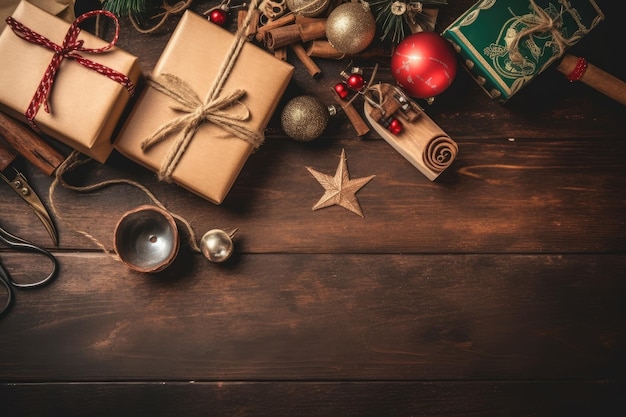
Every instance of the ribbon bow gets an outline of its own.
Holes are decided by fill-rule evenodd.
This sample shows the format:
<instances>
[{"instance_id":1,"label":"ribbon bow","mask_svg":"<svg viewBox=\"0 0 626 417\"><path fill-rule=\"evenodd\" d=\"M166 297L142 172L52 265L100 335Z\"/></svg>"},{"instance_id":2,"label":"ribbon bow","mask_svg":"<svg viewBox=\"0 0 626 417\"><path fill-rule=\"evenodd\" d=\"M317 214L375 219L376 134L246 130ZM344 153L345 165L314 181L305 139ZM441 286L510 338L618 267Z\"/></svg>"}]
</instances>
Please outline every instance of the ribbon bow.
<instances>
[{"instance_id":1,"label":"ribbon bow","mask_svg":"<svg viewBox=\"0 0 626 417\"><path fill-rule=\"evenodd\" d=\"M243 122L249 119L250 113L247 107L239 101L245 94L245 90L237 89L229 94L212 99L203 102L188 84L177 76L170 74L163 74L157 79L149 79L151 86L157 90L176 100L177 104L169 106L173 109L185 113L163 125L141 143L142 151L161 141L174 132L182 130L182 134L170 148L158 173L159 180L170 180L174 168L196 132L204 122L210 122L239 138L244 140L256 148L260 146L264 139L262 133L249 129ZM242 111L232 111L235 105L239 106Z\"/></svg>"},{"instance_id":2,"label":"ribbon bow","mask_svg":"<svg viewBox=\"0 0 626 417\"><path fill-rule=\"evenodd\" d=\"M508 46L509 54L512 61L518 62L524 60L518 48L521 39L535 33L550 32L556 45L559 49L558 57L560 56L566 47L572 46L573 40L567 39L563 36L560 30L561 21L560 14L555 19L542 8L536 4L534 0L529 0L534 13L536 24L528 27L518 33Z\"/></svg>"},{"instance_id":3,"label":"ribbon bow","mask_svg":"<svg viewBox=\"0 0 626 417\"><path fill-rule=\"evenodd\" d=\"M97 72L121 84L133 95L135 87L130 79L124 74L98 63L85 58L75 51L79 51L97 54L110 50L116 44L119 34L119 23L115 15L105 10L93 10L78 17L70 26L61 46L56 44L40 34L32 30L10 16L5 21L17 36L31 43L36 44L51 50L54 54L25 113L26 117L33 128L39 130L34 120L42 103L46 112L50 114L49 96L57 72L63 59L66 58L71 59L89 69ZM85 20L98 14L102 14L112 19L115 23L115 34L113 40L108 44L100 48L87 48L83 46L84 41L77 38L81 30L79 25Z\"/></svg>"}]
</instances>

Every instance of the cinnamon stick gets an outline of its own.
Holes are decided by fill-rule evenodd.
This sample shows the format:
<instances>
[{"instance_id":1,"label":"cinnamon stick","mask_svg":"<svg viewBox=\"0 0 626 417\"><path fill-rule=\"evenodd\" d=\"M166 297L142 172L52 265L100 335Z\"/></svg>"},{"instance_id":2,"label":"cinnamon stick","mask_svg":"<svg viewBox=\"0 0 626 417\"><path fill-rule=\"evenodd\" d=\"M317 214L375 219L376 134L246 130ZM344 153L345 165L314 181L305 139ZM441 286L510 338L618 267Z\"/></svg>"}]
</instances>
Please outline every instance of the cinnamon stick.
<instances>
[{"instance_id":1,"label":"cinnamon stick","mask_svg":"<svg viewBox=\"0 0 626 417\"><path fill-rule=\"evenodd\" d=\"M299 43L293 43L289 45L294 52L298 59L300 60L312 77L316 77L321 74L321 70L311 58L307 54L303 46Z\"/></svg>"},{"instance_id":2,"label":"cinnamon stick","mask_svg":"<svg viewBox=\"0 0 626 417\"><path fill-rule=\"evenodd\" d=\"M357 136L362 136L368 133L370 129L366 122L363 120L358 112L350 102L343 101L334 91L332 95L336 102L339 104L357 133Z\"/></svg>"},{"instance_id":3,"label":"cinnamon stick","mask_svg":"<svg viewBox=\"0 0 626 417\"><path fill-rule=\"evenodd\" d=\"M291 24L295 23L295 15L289 14L281 17L275 20L270 21L264 25L259 28L258 29L255 37L258 42L264 42L266 32L269 30Z\"/></svg>"},{"instance_id":4,"label":"cinnamon stick","mask_svg":"<svg viewBox=\"0 0 626 417\"><path fill-rule=\"evenodd\" d=\"M267 48L272 49L277 49L291 44L300 40L300 31L296 24L284 26L272 29L266 31L264 37L264 42Z\"/></svg>"},{"instance_id":5,"label":"cinnamon stick","mask_svg":"<svg viewBox=\"0 0 626 417\"><path fill-rule=\"evenodd\" d=\"M257 9L252 10L253 15L246 31L246 37L252 36L256 34L258 30L259 19L260 11ZM247 15L248 10L239 10L237 16L237 21L238 27L241 27Z\"/></svg>"},{"instance_id":6,"label":"cinnamon stick","mask_svg":"<svg viewBox=\"0 0 626 417\"><path fill-rule=\"evenodd\" d=\"M345 53L339 51L335 48L327 40L323 40L315 40L309 43L307 49L307 54L311 57L316 57L323 58L340 60L346 57Z\"/></svg>"},{"instance_id":7,"label":"cinnamon stick","mask_svg":"<svg viewBox=\"0 0 626 417\"><path fill-rule=\"evenodd\" d=\"M307 42L318 39L326 37L326 18L313 18L301 16L300 15L296 17L296 24L300 32L300 38L301 42Z\"/></svg>"},{"instance_id":8,"label":"cinnamon stick","mask_svg":"<svg viewBox=\"0 0 626 417\"><path fill-rule=\"evenodd\" d=\"M50 176L54 173L56 169L65 159L61 154L34 131L26 125L1 112L0 114L0 134L12 147L46 175Z\"/></svg>"},{"instance_id":9,"label":"cinnamon stick","mask_svg":"<svg viewBox=\"0 0 626 417\"><path fill-rule=\"evenodd\" d=\"M287 49L286 47L282 47L274 50L274 56L279 59L285 61L287 60Z\"/></svg>"},{"instance_id":10,"label":"cinnamon stick","mask_svg":"<svg viewBox=\"0 0 626 417\"><path fill-rule=\"evenodd\" d=\"M357 54L346 54L341 52L336 49L325 39L317 39L310 42L307 50L307 54L312 57L326 58L340 60L349 57L353 57L361 59L372 59L389 58L391 55L390 51L385 50L383 47L377 46L368 47L367 49Z\"/></svg>"},{"instance_id":11,"label":"cinnamon stick","mask_svg":"<svg viewBox=\"0 0 626 417\"><path fill-rule=\"evenodd\" d=\"M279 48L295 42L306 42L325 37L326 33L326 19L308 19L302 24L299 23L286 25L266 30L264 36L264 42L268 48L273 49Z\"/></svg>"}]
</instances>

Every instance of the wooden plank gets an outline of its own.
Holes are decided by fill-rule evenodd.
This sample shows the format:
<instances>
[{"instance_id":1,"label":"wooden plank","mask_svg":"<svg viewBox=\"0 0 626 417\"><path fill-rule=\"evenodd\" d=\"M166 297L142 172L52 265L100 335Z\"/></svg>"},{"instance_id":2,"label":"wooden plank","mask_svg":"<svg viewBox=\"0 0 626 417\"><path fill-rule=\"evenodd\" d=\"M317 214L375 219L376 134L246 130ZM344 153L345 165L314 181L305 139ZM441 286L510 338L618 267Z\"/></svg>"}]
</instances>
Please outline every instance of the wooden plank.
<instances>
[{"instance_id":1,"label":"wooden plank","mask_svg":"<svg viewBox=\"0 0 626 417\"><path fill-rule=\"evenodd\" d=\"M106 255L59 252L61 275L45 289L17 291L15 306L0 322L0 380L6 382L47 381L275 380L542 380L615 379L625 374L626 342L623 331L626 258L618 255L239 255L227 264L215 265L200 257L182 253L176 264L158 276L132 273ZM2 253L3 263L10 269L22 268L31 275L39 263L8 253Z\"/></svg>"},{"instance_id":2,"label":"wooden plank","mask_svg":"<svg viewBox=\"0 0 626 417\"><path fill-rule=\"evenodd\" d=\"M0 385L0 396L5 414L23 417L49 415L107 417L113 415L121 417L142 415L161 416L245 416L270 417L289 416L316 417L340 415L345 416L384 416L407 417L422 415L437 417L477 416L485 417L518 416L549 417L564 417L598 415L609 417L623 416L625 411L621 397L624 387L617 384L581 381L559 382L511 382L495 381L473 382L391 382L318 382L300 383L284 382L262 383L197 382L179 383L164 382L144 383L53 384L48 383Z\"/></svg>"},{"instance_id":3,"label":"wooden plank","mask_svg":"<svg viewBox=\"0 0 626 417\"><path fill-rule=\"evenodd\" d=\"M429 181L383 141L359 141L347 140L307 145L286 140L270 140L250 158L224 203L216 206L173 184L157 183L154 174L115 154L106 165L93 163L67 177L72 184L82 185L113 178L128 178L145 185L170 209L189 220L199 236L211 228L238 229L239 250L248 253L459 253L576 252L613 252L626 250L625 203L622 190L626 188L625 163L626 140L605 140L596 142L564 141L509 141L503 138L498 141L460 141L458 160L435 182ZM124 212L151 201L140 191L128 186L115 186L95 193L82 194L59 187L55 195L56 206L69 225L57 219L62 248L98 249L73 230L86 230L111 249L115 225ZM365 216L361 218L338 206L312 211L313 206L323 193L323 189L304 167L308 166L334 175L342 149L345 149L351 178L377 175L357 195ZM42 245L50 245L46 232L18 198L7 191L0 204L2 224L9 230ZM28 172L36 190L45 196L52 180L35 172Z\"/></svg>"}]
</instances>

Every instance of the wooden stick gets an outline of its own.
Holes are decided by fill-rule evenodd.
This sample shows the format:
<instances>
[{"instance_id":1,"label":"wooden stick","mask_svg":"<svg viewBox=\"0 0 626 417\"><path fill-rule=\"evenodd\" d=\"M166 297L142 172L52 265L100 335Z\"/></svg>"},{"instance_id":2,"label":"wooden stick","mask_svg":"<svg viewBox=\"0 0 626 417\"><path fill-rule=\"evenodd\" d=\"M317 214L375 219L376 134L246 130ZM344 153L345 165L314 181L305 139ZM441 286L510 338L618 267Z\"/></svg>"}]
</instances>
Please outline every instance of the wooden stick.
<instances>
[{"instance_id":1,"label":"wooden stick","mask_svg":"<svg viewBox=\"0 0 626 417\"><path fill-rule=\"evenodd\" d=\"M289 45L294 52L297 57L302 63L310 74L314 78L321 74L321 70L316 64L306 53L303 46L299 43L293 43Z\"/></svg>"},{"instance_id":2,"label":"wooden stick","mask_svg":"<svg viewBox=\"0 0 626 417\"><path fill-rule=\"evenodd\" d=\"M403 124L402 132L397 135L391 133L384 126L373 119L372 114L376 107L366 99L364 105L364 113L366 118L370 123L375 131L397 151L430 180L434 181L440 174L452 164L458 153L458 146L443 129L439 126L422 110L416 122ZM376 84L370 89L378 89L381 84ZM385 94L379 90L380 95ZM390 84L388 88L394 88Z\"/></svg>"},{"instance_id":3,"label":"wooden stick","mask_svg":"<svg viewBox=\"0 0 626 417\"><path fill-rule=\"evenodd\" d=\"M587 67L579 80L612 99L626 106L626 83L616 77L587 62ZM567 76L568 76L575 70L580 58L570 54L565 54L561 62L557 67L557 70Z\"/></svg>"},{"instance_id":4,"label":"wooden stick","mask_svg":"<svg viewBox=\"0 0 626 417\"><path fill-rule=\"evenodd\" d=\"M333 90L332 96L338 104L339 104L357 133L357 136L362 136L368 133L370 129L366 122L363 120L358 112L350 102L343 101Z\"/></svg>"},{"instance_id":5,"label":"wooden stick","mask_svg":"<svg viewBox=\"0 0 626 417\"><path fill-rule=\"evenodd\" d=\"M383 96L380 103L380 107L374 107L370 114L371 118L378 123L384 117L389 117L393 115L396 117L400 117L408 122L413 122L419 117L422 112L417 104L403 97L394 94L394 89L390 84L382 83L379 89L375 89Z\"/></svg>"}]
</instances>

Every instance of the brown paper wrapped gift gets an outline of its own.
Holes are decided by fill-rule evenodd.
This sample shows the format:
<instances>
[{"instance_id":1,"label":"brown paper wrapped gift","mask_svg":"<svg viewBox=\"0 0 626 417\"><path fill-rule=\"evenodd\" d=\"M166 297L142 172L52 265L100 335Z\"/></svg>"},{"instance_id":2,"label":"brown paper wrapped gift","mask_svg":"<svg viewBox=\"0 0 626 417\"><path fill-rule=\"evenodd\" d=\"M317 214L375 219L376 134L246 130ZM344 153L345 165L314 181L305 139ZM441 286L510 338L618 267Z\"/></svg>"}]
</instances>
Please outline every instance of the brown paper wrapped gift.
<instances>
[{"instance_id":1,"label":"brown paper wrapped gift","mask_svg":"<svg viewBox=\"0 0 626 417\"><path fill-rule=\"evenodd\" d=\"M227 132L210 121L205 121L196 131L169 180L214 203L220 204L225 198L254 148L252 144ZM190 11L186 11L171 37L153 71L151 79L158 80L166 74L170 74L185 82L201 100L205 100L235 39L235 35ZM239 100L249 111L250 118L243 123L251 130L262 133L276 108L293 74L293 67L247 41L243 46L223 86L221 96L238 89L245 91L245 95ZM115 147L122 154L153 171L159 171L163 161L180 131L170 133L160 142L146 149L142 149L142 142L165 124L181 116L181 112L171 108L179 103L151 86L143 90L115 141ZM241 106L235 105L225 111L238 111Z\"/></svg>"},{"instance_id":2,"label":"brown paper wrapped gift","mask_svg":"<svg viewBox=\"0 0 626 417\"><path fill-rule=\"evenodd\" d=\"M61 63L54 79L49 97L50 113L45 112L42 105L34 120L42 132L101 162L105 161L113 149L111 138L121 115L130 97L129 91L121 84L66 57ZM0 109L26 122L25 114L54 54L51 50L20 38L7 25L0 37ZM42 10L23 0L11 15L15 20L58 45L62 44L69 27L67 22ZM76 52L85 58L126 75L135 85L141 74L137 58L115 46L108 51L96 54L82 51ZM82 30L78 36L86 48L101 48L110 43Z\"/></svg>"}]
</instances>

